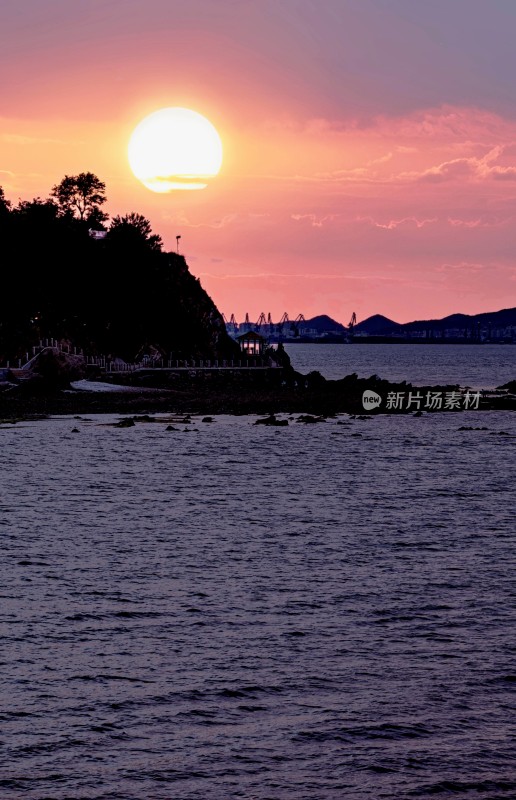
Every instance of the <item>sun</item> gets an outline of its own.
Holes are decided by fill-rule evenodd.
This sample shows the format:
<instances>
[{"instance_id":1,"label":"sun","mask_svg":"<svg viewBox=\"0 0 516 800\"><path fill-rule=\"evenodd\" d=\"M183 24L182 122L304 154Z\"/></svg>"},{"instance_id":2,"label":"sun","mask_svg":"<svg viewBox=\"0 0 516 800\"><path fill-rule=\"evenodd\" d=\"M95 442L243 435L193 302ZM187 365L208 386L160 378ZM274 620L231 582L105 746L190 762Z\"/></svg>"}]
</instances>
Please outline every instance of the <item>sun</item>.
<instances>
[{"instance_id":1,"label":"sun","mask_svg":"<svg viewBox=\"0 0 516 800\"><path fill-rule=\"evenodd\" d=\"M210 121L197 112L182 107L170 107L161 109L145 117L134 130L129 140L128 151L129 164L135 176L150 190L160 193L166 193L175 190L193 190L205 188L209 179L217 175L222 163L222 143L218 133Z\"/></svg>"}]
</instances>

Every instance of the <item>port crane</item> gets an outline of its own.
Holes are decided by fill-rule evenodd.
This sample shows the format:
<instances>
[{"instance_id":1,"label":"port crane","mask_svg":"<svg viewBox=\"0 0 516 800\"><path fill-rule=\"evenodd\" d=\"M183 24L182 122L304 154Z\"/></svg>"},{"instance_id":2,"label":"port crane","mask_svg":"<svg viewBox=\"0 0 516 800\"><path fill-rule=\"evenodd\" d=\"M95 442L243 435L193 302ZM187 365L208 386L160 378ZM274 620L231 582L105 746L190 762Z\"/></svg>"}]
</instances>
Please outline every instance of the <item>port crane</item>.
<instances>
[{"instance_id":1,"label":"port crane","mask_svg":"<svg viewBox=\"0 0 516 800\"><path fill-rule=\"evenodd\" d=\"M288 324L289 324L289 317L287 312L284 312L284 313L280 319L277 326L277 330L278 334L282 335L284 331L284 326Z\"/></svg>"},{"instance_id":2,"label":"port crane","mask_svg":"<svg viewBox=\"0 0 516 800\"><path fill-rule=\"evenodd\" d=\"M304 315L302 314L298 314L298 315L290 325L290 329L292 334L295 336L299 336L299 324L306 321Z\"/></svg>"}]
</instances>

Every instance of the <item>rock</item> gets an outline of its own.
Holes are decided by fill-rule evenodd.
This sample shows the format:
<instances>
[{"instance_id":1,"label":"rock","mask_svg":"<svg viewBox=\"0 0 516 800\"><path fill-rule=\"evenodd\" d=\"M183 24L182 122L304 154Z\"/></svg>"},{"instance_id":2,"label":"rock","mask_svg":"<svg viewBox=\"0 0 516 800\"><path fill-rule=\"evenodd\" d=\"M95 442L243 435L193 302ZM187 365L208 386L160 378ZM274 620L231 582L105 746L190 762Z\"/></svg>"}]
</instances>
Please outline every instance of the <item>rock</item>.
<instances>
[{"instance_id":1,"label":"rock","mask_svg":"<svg viewBox=\"0 0 516 800\"><path fill-rule=\"evenodd\" d=\"M516 380L513 380L506 383L501 386L497 387L497 389L502 390L507 390L511 393L516 394Z\"/></svg>"},{"instance_id":2,"label":"rock","mask_svg":"<svg viewBox=\"0 0 516 800\"><path fill-rule=\"evenodd\" d=\"M121 419L118 423L116 423L114 427L121 428L125 428L134 427L135 425L134 419L130 418L123 418L125 419Z\"/></svg>"},{"instance_id":3,"label":"rock","mask_svg":"<svg viewBox=\"0 0 516 800\"><path fill-rule=\"evenodd\" d=\"M214 421L213 418L213 417L206 416L208 417L203 417L202 420L203 423L211 423Z\"/></svg>"},{"instance_id":4,"label":"rock","mask_svg":"<svg viewBox=\"0 0 516 800\"><path fill-rule=\"evenodd\" d=\"M457 429L460 431L485 431L490 430L486 427L482 427L466 426L462 426Z\"/></svg>"},{"instance_id":5,"label":"rock","mask_svg":"<svg viewBox=\"0 0 516 800\"><path fill-rule=\"evenodd\" d=\"M23 371L18 371L27 381L31 382L35 381L42 382L45 387L65 388L69 386L69 381L83 379L86 374L86 365L83 357L62 352L53 347L49 347L44 349L33 358Z\"/></svg>"},{"instance_id":6,"label":"rock","mask_svg":"<svg viewBox=\"0 0 516 800\"><path fill-rule=\"evenodd\" d=\"M276 426L288 426L288 420L281 420L277 419L275 415L272 414L268 417L259 419L255 421L254 425L258 425L263 424L261 425Z\"/></svg>"}]
</instances>

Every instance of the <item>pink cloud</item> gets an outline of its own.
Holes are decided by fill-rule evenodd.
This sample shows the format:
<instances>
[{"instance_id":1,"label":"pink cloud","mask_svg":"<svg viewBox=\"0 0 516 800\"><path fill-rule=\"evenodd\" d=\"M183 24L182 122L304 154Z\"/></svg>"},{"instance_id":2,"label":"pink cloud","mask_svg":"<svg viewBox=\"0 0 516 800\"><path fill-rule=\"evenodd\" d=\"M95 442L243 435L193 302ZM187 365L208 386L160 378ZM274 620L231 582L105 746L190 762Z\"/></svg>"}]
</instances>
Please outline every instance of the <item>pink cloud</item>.
<instances>
[{"instance_id":1,"label":"pink cloud","mask_svg":"<svg viewBox=\"0 0 516 800\"><path fill-rule=\"evenodd\" d=\"M390 118L385 116L376 118L374 126L379 130L406 140L414 139L418 140L441 139L447 142L471 139L479 142L494 141L504 141L514 136L514 125L500 116L484 109L465 107L453 107L445 105L440 107L416 112L403 117Z\"/></svg>"},{"instance_id":2,"label":"pink cloud","mask_svg":"<svg viewBox=\"0 0 516 800\"><path fill-rule=\"evenodd\" d=\"M505 167L503 166L494 166L490 171L490 175L496 180L509 180L511 181L516 180L516 167L510 166Z\"/></svg>"},{"instance_id":3,"label":"pink cloud","mask_svg":"<svg viewBox=\"0 0 516 800\"><path fill-rule=\"evenodd\" d=\"M235 213L226 214L222 218L203 222L193 222L182 212L178 212L177 214L171 215L163 214L162 219L168 222L173 223L177 226L192 228L208 228L217 229L224 228L233 223L238 219L239 215Z\"/></svg>"},{"instance_id":4,"label":"pink cloud","mask_svg":"<svg viewBox=\"0 0 516 800\"><path fill-rule=\"evenodd\" d=\"M516 167L499 165L495 163L504 153L505 147L501 145L495 145L484 156L473 156L451 159L430 167L420 172L416 171L406 172L399 175L399 179L423 182L438 182L456 180L483 180L491 178L502 180L516 180Z\"/></svg>"},{"instance_id":5,"label":"pink cloud","mask_svg":"<svg viewBox=\"0 0 516 800\"><path fill-rule=\"evenodd\" d=\"M461 273L476 274L486 269L487 265L480 263L463 261L458 263L445 263L436 267L436 272L455 273Z\"/></svg>"},{"instance_id":6,"label":"pink cloud","mask_svg":"<svg viewBox=\"0 0 516 800\"><path fill-rule=\"evenodd\" d=\"M448 217L448 224L454 227L462 227L471 229L478 228L495 228L500 227L509 223L514 219L510 216L503 218L497 218L492 216L488 217L483 216L472 219L465 219Z\"/></svg>"},{"instance_id":7,"label":"pink cloud","mask_svg":"<svg viewBox=\"0 0 516 800\"><path fill-rule=\"evenodd\" d=\"M311 226L321 228L326 222L335 220L339 215L331 214L320 217L312 213L306 213L304 214L290 214L291 218L296 221L310 221Z\"/></svg>"},{"instance_id":8,"label":"pink cloud","mask_svg":"<svg viewBox=\"0 0 516 800\"><path fill-rule=\"evenodd\" d=\"M422 228L429 224L434 223L438 221L437 217L423 219L419 219L413 216L404 217L400 219L392 219L385 223L380 222L370 217L356 217L356 221L368 223L375 227L390 230L394 230L401 226L407 226L419 228Z\"/></svg>"}]
</instances>

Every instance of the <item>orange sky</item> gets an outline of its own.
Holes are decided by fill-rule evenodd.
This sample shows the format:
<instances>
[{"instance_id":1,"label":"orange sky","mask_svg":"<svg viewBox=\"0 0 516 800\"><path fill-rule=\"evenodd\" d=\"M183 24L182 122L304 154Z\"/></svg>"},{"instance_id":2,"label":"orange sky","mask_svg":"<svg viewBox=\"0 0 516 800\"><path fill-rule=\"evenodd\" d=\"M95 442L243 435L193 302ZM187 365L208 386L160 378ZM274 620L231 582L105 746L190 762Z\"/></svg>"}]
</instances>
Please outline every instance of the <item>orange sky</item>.
<instances>
[{"instance_id":1,"label":"orange sky","mask_svg":"<svg viewBox=\"0 0 516 800\"><path fill-rule=\"evenodd\" d=\"M192 0L187 4L167 0L65 2L4 2L0 11L0 67L3 75L0 112L0 183L11 200L45 197L64 175L93 170L107 184L109 213L142 212L171 249L178 233L190 268L226 315L271 313L276 320L287 310L291 316L327 313L346 324L354 310L360 319L377 312L401 321L461 311L471 313L516 305L516 105L512 85L516 7L501 0L486 4L471 0L425 4L399 0L327 0L324 4L309 0ZM224 144L224 162L220 175L203 191L155 195L138 183L129 170L126 152L131 131L143 116L163 106L188 106L208 117L218 129Z\"/></svg>"}]
</instances>

